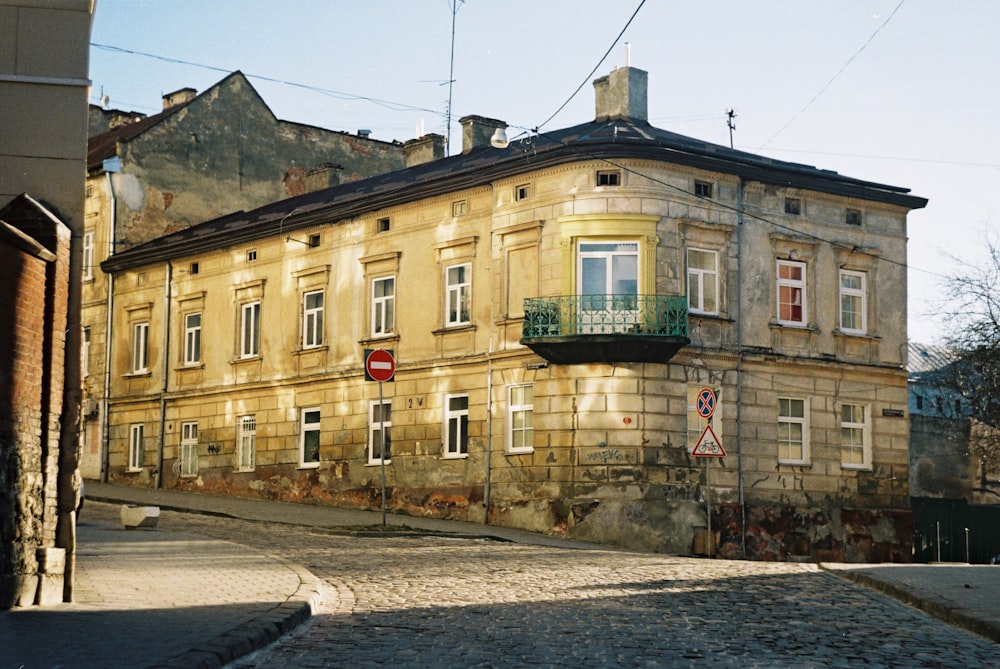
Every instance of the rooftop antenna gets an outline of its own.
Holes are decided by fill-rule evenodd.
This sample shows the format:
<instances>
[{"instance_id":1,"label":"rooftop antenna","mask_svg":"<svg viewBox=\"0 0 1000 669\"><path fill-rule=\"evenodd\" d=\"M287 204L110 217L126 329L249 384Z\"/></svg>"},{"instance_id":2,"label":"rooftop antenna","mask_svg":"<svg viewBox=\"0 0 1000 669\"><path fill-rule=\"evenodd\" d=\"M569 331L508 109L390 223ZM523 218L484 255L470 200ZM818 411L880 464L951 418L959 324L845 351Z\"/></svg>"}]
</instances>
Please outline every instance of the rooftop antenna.
<instances>
[{"instance_id":1,"label":"rooftop antenna","mask_svg":"<svg viewBox=\"0 0 1000 669\"><path fill-rule=\"evenodd\" d=\"M450 145L452 110L452 100L454 77L455 25L459 2L464 2L464 0L451 0L452 20L451 41L450 67L448 84L449 88L448 101L446 115L446 154L450 154L451 143Z\"/></svg>"},{"instance_id":2,"label":"rooftop antenna","mask_svg":"<svg viewBox=\"0 0 1000 669\"><path fill-rule=\"evenodd\" d=\"M729 129L730 147L734 149L733 140L733 132L736 127L734 123L734 120L737 115L734 110L735 109L730 108L726 113L727 117L727 125Z\"/></svg>"}]
</instances>

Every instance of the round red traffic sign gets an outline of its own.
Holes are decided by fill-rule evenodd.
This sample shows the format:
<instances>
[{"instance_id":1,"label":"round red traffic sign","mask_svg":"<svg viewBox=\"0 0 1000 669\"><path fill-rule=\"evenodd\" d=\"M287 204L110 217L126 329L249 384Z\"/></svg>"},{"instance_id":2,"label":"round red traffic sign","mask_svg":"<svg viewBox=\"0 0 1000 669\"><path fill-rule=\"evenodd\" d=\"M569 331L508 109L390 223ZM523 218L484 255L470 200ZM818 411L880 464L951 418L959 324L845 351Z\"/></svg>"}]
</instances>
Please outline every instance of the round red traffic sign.
<instances>
[{"instance_id":1,"label":"round red traffic sign","mask_svg":"<svg viewBox=\"0 0 1000 669\"><path fill-rule=\"evenodd\" d=\"M392 380L395 370L395 362L392 352L384 349L376 349L368 352L365 361L365 368L366 372L372 380L383 382Z\"/></svg>"},{"instance_id":2,"label":"round red traffic sign","mask_svg":"<svg viewBox=\"0 0 1000 669\"><path fill-rule=\"evenodd\" d=\"M708 388L704 388L699 391L696 403L696 409L698 414L705 419L709 418L713 415L716 405L716 395L714 391Z\"/></svg>"}]
</instances>

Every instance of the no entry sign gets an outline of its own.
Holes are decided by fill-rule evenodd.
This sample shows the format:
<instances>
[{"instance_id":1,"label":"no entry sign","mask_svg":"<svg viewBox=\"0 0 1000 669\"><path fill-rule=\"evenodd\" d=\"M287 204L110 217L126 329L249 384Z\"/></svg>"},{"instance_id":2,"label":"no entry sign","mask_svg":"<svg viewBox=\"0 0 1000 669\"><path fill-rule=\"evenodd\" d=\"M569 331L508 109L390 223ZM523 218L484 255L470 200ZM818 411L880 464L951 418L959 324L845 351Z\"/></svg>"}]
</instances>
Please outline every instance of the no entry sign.
<instances>
[{"instance_id":1,"label":"no entry sign","mask_svg":"<svg viewBox=\"0 0 1000 669\"><path fill-rule=\"evenodd\" d=\"M392 351L383 349L365 350L365 368L366 380L384 382L392 381L394 376L395 368L395 363Z\"/></svg>"}]
</instances>

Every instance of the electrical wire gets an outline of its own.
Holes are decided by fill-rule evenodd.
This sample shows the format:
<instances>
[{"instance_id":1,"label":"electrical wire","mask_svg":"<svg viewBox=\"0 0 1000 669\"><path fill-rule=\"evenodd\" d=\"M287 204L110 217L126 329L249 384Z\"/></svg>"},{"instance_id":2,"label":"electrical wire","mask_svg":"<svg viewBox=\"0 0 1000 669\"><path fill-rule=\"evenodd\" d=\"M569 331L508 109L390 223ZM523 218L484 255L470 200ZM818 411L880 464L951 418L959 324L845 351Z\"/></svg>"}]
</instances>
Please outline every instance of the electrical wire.
<instances>
[{"instance_id":1,"label":"electrical wire","mask_svg":"<svg viewBox=\"0 0 1000 669\"><path fill-rule=\"evenodd\" d=\"M444 117L445 115L440 111L372 97L348 93L261 75L247 73L243 72L245 76L251 79L281 84L314 92L338 99L369 102L394 111L419 111ZM175 64L185 65L230 74L232 71L225 68L169 57L132 50L119 47L91 42L89 46L102 50L140 56Z\"/></svg>"},{"instance_id":2,"label":"electrical wire","mask_svg":"<svg viewBox=\"0 0 1000 669\"><path fill-rule=\"evenodd\" d=\"M569 103L591 79L597 70L607 58L636 17L644 5L647 0L640 0L639 4L628 21L602 57L595 66L577 88L561 106L551 115L544 121L536 126L536 129L543 127L553 120Z\"/></svg>"},{"instance_id":3,"label":"electrical wire","mask_svg":"<svg viewBox=\"0 0 1000 669\"><path fill-rule=\"evenodd\" d=\"M762 145L761 148L765 147L786 129L814 103L833 83L874 39L890 22L906 0L901 0L888 17L872 34L868 39L847 61L819 91L783 126Z\"/></svg>"}]
</instances>

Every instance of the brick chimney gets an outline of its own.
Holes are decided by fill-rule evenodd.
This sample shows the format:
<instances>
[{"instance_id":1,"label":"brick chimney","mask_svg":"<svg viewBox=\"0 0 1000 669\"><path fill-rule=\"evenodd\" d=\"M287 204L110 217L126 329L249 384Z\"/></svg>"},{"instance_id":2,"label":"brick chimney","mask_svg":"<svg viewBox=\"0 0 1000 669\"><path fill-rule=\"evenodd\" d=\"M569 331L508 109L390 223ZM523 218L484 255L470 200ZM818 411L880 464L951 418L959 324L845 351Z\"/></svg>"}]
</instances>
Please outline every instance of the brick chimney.
<instances>
[{"instance_id":1,"label":"brick chimney","mask_svg":"<svg viewBox=\"0 0 1000 669\"><path fill-rule=\"evenodd\" d=\"M626 117L640 121L648 121L647 100L647 72L633 67L618 68L609 74L594 81L596 109L595 120L602 121L611 118Z\"/></svg>"},{"instance_id":2,"label":"brick chimney","mask_svg":"<svg viewBox=\"0 0 1000 669\"><path fill-rule=\"evenodd\" d=\"M312 168L305 173L305 192L313 192L326 189L340 184L343 167L329 163L323 163Z\"/></svg>"},{"instance_id":3,"label":"brick chimney","mask_svg":"<svg viewBox=\"0 0 1000 669\"><path fill-rule=\"evenodd\" d=\"M463 141L462 148L462 154L467 153L476 148L484 146L490 146L490 140L497 128L507 129L507 122L475 115L469 115L458 120L463 130L462 137Z\"/></svg>"},{"instance_id":4,"label":"brick chimney","mask_svg":"<svg viewBox=\"0 0 1000 669\"><path fill-rule=\"evenodd\" d=\"M197 95L197 90L193 88L183 88L173 92L162 95L163 105L163 111L188 102L194 99Z\"/></svg>"},{"instance_id":5,"label":"brick chimney","mask_svg":"<svg viewBox=\"0 0 1000 669\"><path fill-rule=\"evenodd\" d=\"M434 161L445 157L445 137L439 134L431 133L404 143L405 166L410 167Z\"/></svg>"}]
</instances>

